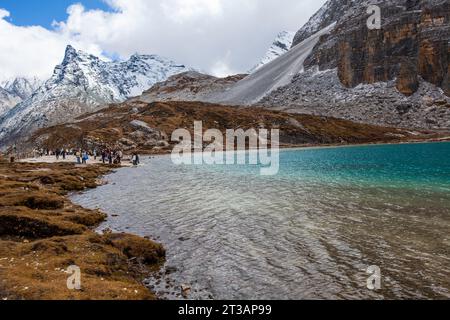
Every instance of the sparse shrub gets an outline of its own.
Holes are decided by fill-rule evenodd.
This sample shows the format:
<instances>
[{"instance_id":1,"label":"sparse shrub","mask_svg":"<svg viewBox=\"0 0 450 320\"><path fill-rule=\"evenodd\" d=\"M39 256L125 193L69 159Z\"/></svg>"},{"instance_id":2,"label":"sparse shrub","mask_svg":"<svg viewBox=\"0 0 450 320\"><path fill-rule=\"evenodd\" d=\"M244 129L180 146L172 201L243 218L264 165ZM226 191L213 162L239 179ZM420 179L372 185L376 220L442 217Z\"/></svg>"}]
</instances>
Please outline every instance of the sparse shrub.
<instances>
[{"instance_id":1,"label":"sparse shrub","mask_svg":"<svg viewBox=\"0 0 450 320\"><path fill-rule=\"evenodd\" d=\"M48 196L30 196L23 201L18 203L18 204L23 205L31 209L50 210L62 209L64 206L64 202L62 199L54 197Z\"/></svg>"}]
</instances>

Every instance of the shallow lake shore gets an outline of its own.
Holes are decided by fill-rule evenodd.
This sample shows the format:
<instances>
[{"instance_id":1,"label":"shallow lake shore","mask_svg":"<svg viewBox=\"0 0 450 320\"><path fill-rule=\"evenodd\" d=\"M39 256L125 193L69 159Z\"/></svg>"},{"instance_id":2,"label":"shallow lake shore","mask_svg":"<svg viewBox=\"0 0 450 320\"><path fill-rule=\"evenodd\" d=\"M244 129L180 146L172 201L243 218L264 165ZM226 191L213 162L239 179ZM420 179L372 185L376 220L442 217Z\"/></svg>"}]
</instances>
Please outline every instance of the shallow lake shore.
<instances>
[{"instance_id":1,"label":"shallow lake shore","mask_svg":"<svg viewBox=\"0 0 450 320\"><path fill-rule=\"evenodd\" d=\"M72 201L85 207L113 213L104 226L116 232L129 232L157 240L168 250L162 279L148 280L149 287L164 298L178 299L171 289L186 285L192 288L189 299L365 299L440 298L448 296L448 272L442 268L448 261L448 212L450 197L448 191L448 143L403 143L383 145L309 148L280 151L280 173L270 178L260 176L258 166L175 166L168 156L143 158L143 165L134 169L124 168L107 177L109 184L72 197ZM373 264L383 269L383 291L372 292L366 288L366 270Z\"/></svg>"},{"instance_id":2,"label":"shallow lake shore","mask_svg":"<svg viewBox=\"0 0 450 320\"><path fill-rule=\"evenodd\" d=\"M281 145L279 150L285 150L310 149L327 148L368 146L373 145L384 145L407 144L442 142L450 141L450 137L445 134L438 135L432 135L432 137L421 136L416 139L404 139L397 141L377 141L370 143L351 143L319 144ZM73 156L68 156L65 160L56 158L55 156L45 156L41 157L31 157L16 160L21 163L44 163L48 164L55 163L60 163L75 164L77 159ZM160 150L153 152L143 152L142 155L147 156L157 156L170 155L170 150ZM131 156L127 156L129 157L124 159L119 167L131 167L132 165L130 160ZM88 165L101 165L102 163L99 157L95 161L92 156L87 162ZM77 165L79 167L87 166L85 165Z\"/></svg>"}]
</instances>

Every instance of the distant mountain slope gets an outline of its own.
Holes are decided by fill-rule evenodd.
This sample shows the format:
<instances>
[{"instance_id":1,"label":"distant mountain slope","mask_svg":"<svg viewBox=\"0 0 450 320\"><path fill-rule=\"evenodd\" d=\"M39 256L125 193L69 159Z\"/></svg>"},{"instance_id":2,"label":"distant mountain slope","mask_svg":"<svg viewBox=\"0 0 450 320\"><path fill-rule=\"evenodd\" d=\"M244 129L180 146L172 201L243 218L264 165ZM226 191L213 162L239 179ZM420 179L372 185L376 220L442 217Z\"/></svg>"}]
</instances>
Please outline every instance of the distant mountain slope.
<instances>
[{"instance_id":1,"label":"distant mountain slope","mask_svg":"<svg viewBox=\"0 0 450 320\"><path fill-rule=\"evenodd\" d=\"M27 78L23 77L19 77L11 80L3 81L0 85L2 87L6 90L24 100L28 99L44 82L36 77Z\"/></svg>"},{"instance_id":2,"label":"distant mountain slope","mask_svg":"<svg viewBox=\"0 0 450 320\"><path fill-rule=\"evenodd\" d=\"M284 31L279 33L269 49L265 55L257 65L252 68L249 72L250 74L261 68L263 66L269 63L287 52L291 48L295 34L294 32Z\"/></svg>"},{"instance_id":3,"label":"distant mountain slope","mask_svg":"<svg viewBox=\"0 0 450 320\"><path fill-rule=\"evenodd\" d=\"M26 78L20 77L11 80L0 82L0 116L1 116L22 101L27 99L42 85L42 81L36 78Z\"/></svg>"},{"instance_id":4,"label":"distant mountain slope","mask_svg":"<svg viewBox=\"0 0 450 320\"><path fill-rule=\"evenodd\" d=\"M20 97L17 96L13 94L1 87L0 88L0 117L16 105L21 101Z\"/></svg>"},{"instance_id":5,"label":"distant mountain slope","mask_svg":"<svg viewBox=\"0 0 450 320\"><path fill-rule=\"evenodd\" d=\"M209 75L198 73L200 72L191 71L172 76L168 80L156 84L151 88L143 93L142 96L136 98L136 100L145 102L166 101L201 101L206 102L213 101L217 95L227 91L230 88L239 81L246 77L248 75L237 75L224 78L219 78Z\"/></svg>"},{"instance_id":6,"label":"distant mountain slope","mask_svg":"<svg viewBox=\"0 0 450 320\"><path fill-rule=\"evenodd\" d=\"M75 50L72 46L68 46L62 64L55 68L53 76L28 99L22 102L0 118L0 145L12 142L18 138L22 138L36 129L68 121L81 114L94 111L105 104L123 101L131 97L137 96L157 82L163 81L175 74L191 70L183 65L179 65L167 59L154 55L133 55L129 60L122 62L107 62L81 51Z\"/></svg>"}]
</instances>

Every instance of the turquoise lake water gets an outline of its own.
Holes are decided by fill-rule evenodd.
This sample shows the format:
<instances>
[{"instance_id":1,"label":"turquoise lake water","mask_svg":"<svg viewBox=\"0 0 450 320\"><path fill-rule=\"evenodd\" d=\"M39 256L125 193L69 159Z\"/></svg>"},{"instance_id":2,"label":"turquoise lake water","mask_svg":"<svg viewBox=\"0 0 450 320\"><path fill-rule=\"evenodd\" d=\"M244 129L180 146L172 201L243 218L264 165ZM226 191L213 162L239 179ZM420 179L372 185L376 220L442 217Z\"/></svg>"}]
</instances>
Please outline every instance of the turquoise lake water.
<instances>
[{"instance_id":1,"label":"turquoise lake water","mask_svg":"<svg viewBox=\"0 0 450 320\"><path fill-rule=\"evenodd\" d=\"M109 184L74 197L75 201L84 206L101 209L114 215L102 227L151 237L163 243L168 251L166 270L148 281L149 286L167 299L181 299L179 285L186 284L193 288L189 298L253 299L289 299L450 298L450 143L428 143L422 144L388 145L292 150L282 151L280 155L280 173L275 176L261 176L256 166L175 166L168 157L145 159L142 167L122 169L108 177ZM367 288L367 268L374 265L381 267L382 285L380 290L372 291Z\"/></svg>"}]
</instances>

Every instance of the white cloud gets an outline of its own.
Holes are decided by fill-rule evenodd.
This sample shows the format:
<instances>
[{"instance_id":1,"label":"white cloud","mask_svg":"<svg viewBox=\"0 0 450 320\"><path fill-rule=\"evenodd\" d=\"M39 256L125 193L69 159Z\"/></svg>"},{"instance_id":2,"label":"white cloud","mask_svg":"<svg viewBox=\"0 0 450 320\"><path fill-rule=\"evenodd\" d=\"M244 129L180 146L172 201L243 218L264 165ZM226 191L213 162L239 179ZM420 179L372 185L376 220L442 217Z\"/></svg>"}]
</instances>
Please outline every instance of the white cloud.
<instances>
[{"instance_id":1,"label":"white cloud","mask_svg":"<svg viewBox=\"0 0 450 320\"><path fill-rule=\"evenodd\" d=\"M214 63L209 71L212 74L219 77L227 77L225 76L241 73L243 73L238 70L233 69L230 65L230 59L231 53L229 50L226 55L222 58Z\"/></svg>"},{"instance_id":2,"label":"white cloud","mask_svg":"<svg viewBox=\"0 0 450 320\"><path fill-rule=\"evenodd\" d=\"M217 16L223 13L222 9L222 5L220 0L168 0L161 4L164 13L168 18L173 20L176 23L181 23L185 21L192 20L204 15L209 16Z\"/></svg>"},{"instance_id":3,"label":"white cloud","mask_svg":"<svg viewBox=\"0 0 450 320\"><path fill-rule=\"evenodd\" d=\"M80 4L71 5L68 9L69 18L65 21L54 23L54 30L48 30L38 26L22 27L16 26L5 19L9 13L0 8L0 79L20 75L35 75L46 77L50 75L55 65L61 62L65 47L69 43L80 49L99 55L103 52L125 58L136 52L158 54L214 74L223 75L230 73L244 72L257 63L279 31L299 29L318 8L326 1L324 0L134 0L104 0L113 9L107 12L100 10L87 10Z\"/></svg>"},{"instance_id":4,"label":"white cloud","mask_svg":"<svg viewBox=\"0 0 450 320\"><path fill-rule=\"evenodd\" d=\"M0 8L0 19L2 19L6 17L9 17L10 15L10 13L9 12L5 10Z\"/></svg>"}]
</instances>

